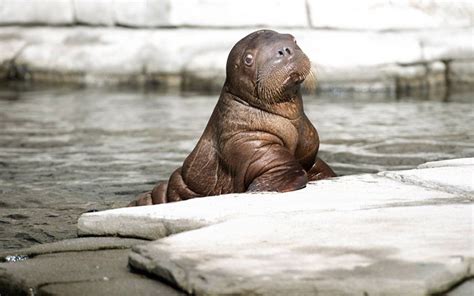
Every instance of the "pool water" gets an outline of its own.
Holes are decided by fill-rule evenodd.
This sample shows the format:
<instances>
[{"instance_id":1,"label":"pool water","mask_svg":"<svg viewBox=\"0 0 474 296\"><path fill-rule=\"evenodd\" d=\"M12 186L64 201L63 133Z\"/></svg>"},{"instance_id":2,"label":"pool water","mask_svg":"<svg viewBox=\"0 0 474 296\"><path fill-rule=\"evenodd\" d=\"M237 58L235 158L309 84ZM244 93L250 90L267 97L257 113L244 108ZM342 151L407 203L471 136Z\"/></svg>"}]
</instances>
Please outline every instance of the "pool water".
<instances>
[{"instance_id":1,"label":"pool water","mask_svg":"<svg viewBox=\"0 0 474 296\"><path fill-rule=\"evenodd\" d=\"M73 237L76 233L75 223L82 212L124 206L139 193L150 189L157 180L167 179L171 172L179 166L194 146L204 128L219 95L176 94L125 90L110 90L58 88L26 89L0 88L0 249L16 248ZM320 156L332 166L338 174L343 175L412 168L426 161L474 156L474 115L473 108L474 96L472 92L453 95L448 100L407 98L397 100L383 97L333 94L304 97L306 113L319 131L321 142Z\"/></svg>"}]
</instances>

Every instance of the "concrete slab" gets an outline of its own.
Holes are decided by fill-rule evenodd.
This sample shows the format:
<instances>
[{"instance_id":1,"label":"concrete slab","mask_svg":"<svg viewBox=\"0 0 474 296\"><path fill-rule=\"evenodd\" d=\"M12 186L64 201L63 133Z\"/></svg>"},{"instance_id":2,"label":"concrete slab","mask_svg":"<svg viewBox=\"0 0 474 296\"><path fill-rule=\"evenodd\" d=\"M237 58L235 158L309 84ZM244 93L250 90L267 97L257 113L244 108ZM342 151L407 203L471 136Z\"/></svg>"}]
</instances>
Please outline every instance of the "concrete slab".
<instances>
[{"instance_id":1,"label":"concrete slab","mask_svg":"<svg viewBox=\"0 0 474 296\"><path fill-rule=\"evenodd\" d=\"M125 239L113 237L99 237L95 238L87 237L81 238L69 239L51 243L43 244L38 244L31 247L15 250L0 251L0 261L9 261L15 257L21 258L25 256L35 256L45 254L69 252L91 251L111 249L126 249L130 248L134 245L146 243L147 241L136 239Z\"/></svg>"},{"instance_id":2,"label":"concrete slab","mask_svg":"<svg viewBox=\"0 0 474 296\"><path fill-rule=\"evenodd\" d=\"M429 162L419 165L418 168L427 168L446 167L467 166L474 166L474 158L460 158L458 159L454 159L435 161Z\"/></svg>"},{"instance_id":3,"label":"concrete slab","mask_svg":"<svg viewBox=\"0 0 474 296\"><path fill-rule=\"evenodd\" d=\"M225 64L228 53L235 42L258 28L190 28L143 30L122 28L88 27L77 26L72 28L56 27L0 27L0 38L0 52L8 53L0 56L0 69L2 62L8 62L15 58L15 65L26 73L21 79L40 81L73 82L98 85L123 83L140 85L152 81L167 86L172 82L173 86L196 90L216 90L221 88L225 73ZM396 81L404 81L402 87L419 88L425 86L429 80L435 85L445 85L446 71L453 77L453 81L472 81L468 62L474 60L474 52L470 43L472 32L467 29L458 29L415 32L381 32L314 30L287 28L278 31L293 34L301 46L312 61L320 90L330 90L335 88L368 91L382 91L395 95ZM449 61L452 66L449 72L441 61ZM86 2L81 3L81 9L90 9ZM352 51L345 50L349 44ZM176 76L184 81L175 81ZM431 67L442 63L442 67Z\"/></svg>"},{"instance_id":4,"label":"concrete slab","mask_svg":"<svg viewBox=\"0 0 474 296\"><path fill-rule=\"evenodd\" d=\"M237 2L233 1L205 0L175 0L169 2L170 9L169 16L170 25L181 26L208 27L257 27L261 26L272 27L309 27L306 9L305 0L298 0L289 2L285 1L264 0L258 1L246 0ZM271 13L262 13L262 11L267 11L271 8ZM203 14L210 16L203 18Z\"/></svg>"},{"instance_id":5,"label":"concrete slab","mask_svg":"<svg viewBox=\"0 0 474 296\"><path fill-rule=\"evenodd\" d=\"M115 24L114 11L114 0L98 0L92 1L76 0L72 0L73 5L74 9L74 13L75 21L80 24L97 25L105 25L110 26Z\"/></svg>"},{"instance_id":6,"label":"concrete slab","mask_svg":"<svg viewBox=\"0 0 474 296\"><path fill-rule=\"evenodd\" d=\"M71 1L51 0L2 0L0 4L0 25L11 24L29 24L31 25L40 24L59 25L57 24L69 25L74 23L74 13L73 6Z\"/></svg>"},{"instance_id":7,"label":"concrete slab","mask_svg":"<svg viewBox=\"0 0 474 296\"><path fill-rule=\"evenodd\" d=\"M180 232L199 228L209 225L242 217L263 216L269 216L279 213L292 213L296 214L310 212L315 213L331 211L346 211L384 207L431 204L450 202L464 202L466 198L413 185L409 185L382 177L373 175L360 175L343 177L311 183L305 188L297 191L279 194L265 193L241 194L234 194L196 199L180 202L152 206L131 208L124 208L84 214L78 220L78 235L104 235L156 239Z\"/></svg>"},{"instance_id":8,"label":"concrete slab","mask_svg":"<svg viewBox=\"0 0 474 296\"><path fill-rule=\"evenodd\" d=\"M466 281L457 287L456 287L451 291L446 294L448 296L470 296L474 294L474 279L471 279Z\"/></svg>"},{"instance_id":9,"label":"concrete slab","mask_svg":"<svg viewBox=\"0 0 474 296\"><path fill-rule=\"evenodd\" d=\"M466 194L473 198L474 196L474 165L467 165L465 166L458 166L454 168L445 166L411 170L383 172L379 173L379 175L383 176L409 184L413 184L447 192L461 194Z\"/></svg>"},{"instance_id":10,"label":"concrete slab","mask_svg":"<svg viewBox=\"0 0 474 296\"><path fill-rule=\"evenodd\" d=\"M116 295L182 295L182 293L158 281L136 273L131 273L127 265L127 257L129 249L121 250L108 250L59 253L35 256L35 258L13 263L0 263L0 295Z\"/></svg>"},{"instance_id":11,"label":"concrete slab","mask_svg":"<svg viewBox=\"0 0 474 296\"><path fill-rule=\"evenodd\" d=\"M419 41L423 51L423 55L426 60L448 60L453 56L456 60L465 61L474 59L474 54L472 42L473 26L461 29L454 29L440 30L435 34L431 31L428 30L415 33L414 34Z\"/></svg>"},{"instance_id":12,"label":"concrete slab","mask_svg":"<svg viewBox=\"0 0 474 296\"><path fill-rule=\"evenodd\" d=\"M473 22L473 15L472 4L467 0L458 0L454 6L447 2L442 0L419 1L401 0L396 1L384 0L369 0L353 2L349 2L344 0L326 1L322 0L309 0L308 3L311 20L313 27L338 29L387 30L418 29L448 27L465 27L472 26Z\"/></svg>"},{"instance_id":13,"label":"concrete slab","mask_svg":"<svg viewBox=\"0 0 474 296\"><path fill-rule=\"evenodd\" d=\"M450 64L450 78L453 83L457 85L463 85L468 87L474 85L474 61L455 61Z\"/></svg>"},{"instance_id":14,"label":"concrete slab","mask_svg":"<svg viewBox=\"0 0 474 296\"><path fill-rule=\"evenodd\" d=\"M113 11L114 20L117 25L120 25L134 27L147 27L168 25L169 4L169 0L114 0L110 7Z\"/></svg>"},{"instance_id":15,"label":"concrete slab","mask_svg":"<svg viewBox=\"0 0 474 296\"><path fill-rule=\"evenodd\" d=\"M129 260L131 265L174 283L187 292L199 295L229 294L240 295L256 294L263 295L355 295L425 295L447 291L455 284L472 276L474 258L472 204L385 208L366 210L326 212L322 213L285 213L263 217L238 219L161 239L147 245L135 246Z\"/></svg>"}]
</instances>

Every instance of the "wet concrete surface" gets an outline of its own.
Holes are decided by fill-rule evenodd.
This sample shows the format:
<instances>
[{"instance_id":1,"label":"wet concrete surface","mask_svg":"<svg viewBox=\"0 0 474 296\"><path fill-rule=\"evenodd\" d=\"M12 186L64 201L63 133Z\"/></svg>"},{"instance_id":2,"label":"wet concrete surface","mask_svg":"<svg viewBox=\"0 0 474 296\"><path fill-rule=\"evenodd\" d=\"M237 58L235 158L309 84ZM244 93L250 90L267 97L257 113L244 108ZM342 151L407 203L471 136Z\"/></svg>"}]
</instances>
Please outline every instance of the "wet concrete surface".
<instances>
[{"instance_id":1,"label":"wet concrete surface","mask_svg":"<svg viewBox=\"0 0 474 296\"><path fill-rule=\"evenodd\" d=\"M28 89L0 88L0 249L17 248L75 237L77 217L83 212L124 206L140 192L150 189L157 180L166 179L193 148L206 124L219 95L186 95L124 90L107 90L56 88ZM382 97L358 97L335 94L331 96L305 96L305 109L308 116L318 129L321 140L321 157L327 161L342 175L389 170L409 169L427 161L474 156L474 133L470 123L474 121L472 92L452 96L448 101L410 98L395 100Z\"/></svg>"}]
</instances>

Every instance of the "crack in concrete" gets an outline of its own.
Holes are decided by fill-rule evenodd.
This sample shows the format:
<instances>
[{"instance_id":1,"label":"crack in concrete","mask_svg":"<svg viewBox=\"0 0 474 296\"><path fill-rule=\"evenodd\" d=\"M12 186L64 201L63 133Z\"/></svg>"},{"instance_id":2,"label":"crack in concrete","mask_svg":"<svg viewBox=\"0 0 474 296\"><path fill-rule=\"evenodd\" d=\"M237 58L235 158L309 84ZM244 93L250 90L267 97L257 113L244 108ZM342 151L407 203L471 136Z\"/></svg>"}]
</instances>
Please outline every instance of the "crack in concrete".
<instances>
[{"instance_id":1,"label":"crack in concrete","mask_svg":"<svg viewBox=\"0 0 474 296\"><path fill-rule=\"evenodd\" d=\"M462 197L466 197L472 201L474 201L473 192L461 189L457 187L449 185L441 184L435 182L427 181L420 179L415 176L405 176L397 174L393 172L388 171L386 172L381 172L376 175L383 177L388 179L396 181L403 184L413 185L425 188L432 190L444 192L452 194L459 195Z\"/></svg>"}]
</instances>

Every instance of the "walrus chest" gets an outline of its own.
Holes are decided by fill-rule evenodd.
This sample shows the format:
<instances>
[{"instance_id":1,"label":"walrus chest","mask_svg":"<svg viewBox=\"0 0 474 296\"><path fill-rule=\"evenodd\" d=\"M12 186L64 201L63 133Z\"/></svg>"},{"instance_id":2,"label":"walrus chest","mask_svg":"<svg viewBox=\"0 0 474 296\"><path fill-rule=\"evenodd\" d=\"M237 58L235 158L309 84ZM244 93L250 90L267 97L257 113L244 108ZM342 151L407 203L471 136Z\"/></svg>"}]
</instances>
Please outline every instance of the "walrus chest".
<instances>
[{"instance_id":1,"label":"walrus chest","mask_svg":"<svg viewBox=\"0 0 474 296\"><path fill-rule=\"evenodd\" d=\"M297 145L294 153L295 157L305 168L309 167L313 164L319 149L319 137L316 129L305 116L302 120L300 120L296 126L298 132L298 136Z\"/></svg>"}]
</instances>

